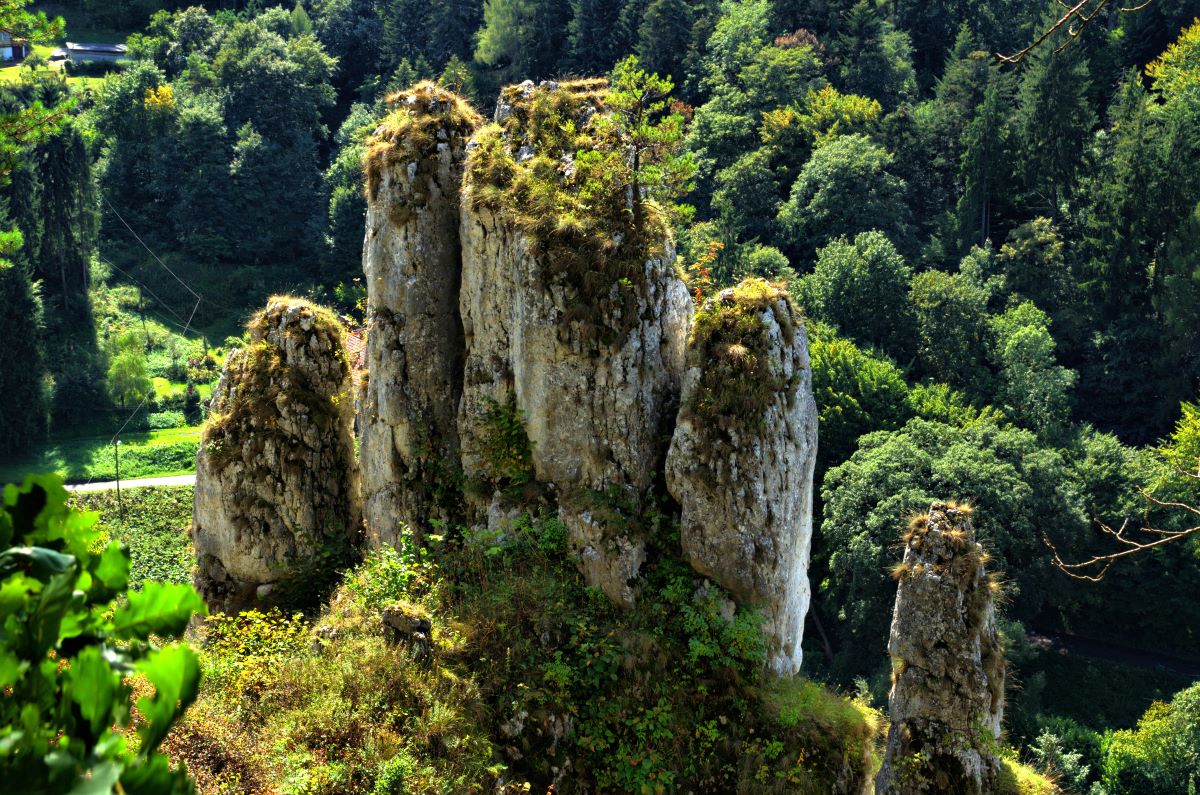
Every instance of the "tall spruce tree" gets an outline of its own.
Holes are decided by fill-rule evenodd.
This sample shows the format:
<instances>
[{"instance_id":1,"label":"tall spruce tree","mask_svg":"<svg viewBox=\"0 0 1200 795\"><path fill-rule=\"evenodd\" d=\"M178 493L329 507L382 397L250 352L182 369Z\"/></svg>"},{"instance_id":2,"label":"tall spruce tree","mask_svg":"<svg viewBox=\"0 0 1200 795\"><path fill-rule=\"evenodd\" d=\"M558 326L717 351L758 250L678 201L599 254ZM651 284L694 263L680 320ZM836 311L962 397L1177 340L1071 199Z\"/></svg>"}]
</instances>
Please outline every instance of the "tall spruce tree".
<instances>
[{"instance_id":1,"label":"tall spruce tree","mask_svg":"<svg viewBox=\"0 0 1200 795\"><path fill-rule=\"evenodd\" d=\"M7 260L0 259L0 336L3 342L0 346L0 454L10 455L24 451L43 437L46 428L47 410L42 344L42 315L40 301L25 269ZM19 244L19 235L5 235L10 249Z\"/></svg>"},{"instance_id":2,"label":"tall spruce tree","mask_svg":"<svg viewBox=\"0 0 1200 795\"><path fill-rule=\"evenodd\" d=\"M690 45L694 20L691 6L684 0L653 0L646 9L639 26L637 49L639 60L649 72L671 77L676 83L682 83L685 76L683 65Z\"/></svg>"},{"instance_id":3,"label":"tall spruce tree","mask_svg":"<svg viewBox=\"0 0 1200 795\"><path fill-rule=\"evenodd\" d=\"M1005 110L1007 105L1003 90L1003 78L997 69L992 68L983 99L976 111L974 118L964 132L960 174L963 191L958 203L959 235L959 251L964 253L974 246L987 246L992 234L993 200L1007 178Z\"/></svg>"},{"instance_id":4,"label":"tall spruce tree","mask_svg":"<svg viewBox=\"0 0 1200 795\"><path fill-rule=\"evenodd\" d=\"M1097 120L1089 100L1090 80L1087 60L1081 46L1070 46L1060 51L1055 45L1035 48L1027 60L1018 93L1018 104L1015 121L1020 150L1018 158L1028 202L1036 212L1057 218L1064 203L1072 192L1085 143Z\"/></svg>"},{"instance_id":5,"label":"tall spruce tree","mask_svg":"<svg viewBox=\"0 0 1200 795\"><path fill-rule=\"evenodd\" d=\"M43 228L35 274L46 285L47 295L67 312L77 314L84 312L87 302L89 262L96 240L97 211L92 183L90 159L82 136L73 125L68 125L38 148L37 154L41 185L41 212Z\"/></svg>"}]
</instances>

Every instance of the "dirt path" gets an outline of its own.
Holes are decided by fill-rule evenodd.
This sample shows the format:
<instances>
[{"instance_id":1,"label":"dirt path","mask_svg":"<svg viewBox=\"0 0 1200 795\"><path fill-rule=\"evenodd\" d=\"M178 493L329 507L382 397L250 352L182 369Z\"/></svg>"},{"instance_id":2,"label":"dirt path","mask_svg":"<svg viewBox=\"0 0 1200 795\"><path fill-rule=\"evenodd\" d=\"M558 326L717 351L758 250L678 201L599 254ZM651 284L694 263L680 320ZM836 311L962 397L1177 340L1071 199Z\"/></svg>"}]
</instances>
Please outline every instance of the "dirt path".
<instances>
[{"instance_id":1,"label":"dirt path","mask_svg":"<svg viewBox=\"0 0 1200 795\"><path fill-rule=\"evenodd\" d=\"M1100 640L1038 630L1028 632L1028 639L1034 644L1047 651L1097 659L1122 664L1153 671L1166 670L1185 677L1200 678L1200 662L1138 649L1134 649Z\"/></svg>"},{"instance_id":2,"label":"dirt path","mask_svg":"<svg viewBox=\"0 0 1200 795\"><path fill-rule=\"evenodd\" d=\"M121 480L120 484L122 489L145 487L161 487L194 485L196 478L194 474L168 477ZM118 484L114 481L109 482L67 485L67 490L73 492L91 492L111 490L115 490Z\"/></svg>"}]
</instances>

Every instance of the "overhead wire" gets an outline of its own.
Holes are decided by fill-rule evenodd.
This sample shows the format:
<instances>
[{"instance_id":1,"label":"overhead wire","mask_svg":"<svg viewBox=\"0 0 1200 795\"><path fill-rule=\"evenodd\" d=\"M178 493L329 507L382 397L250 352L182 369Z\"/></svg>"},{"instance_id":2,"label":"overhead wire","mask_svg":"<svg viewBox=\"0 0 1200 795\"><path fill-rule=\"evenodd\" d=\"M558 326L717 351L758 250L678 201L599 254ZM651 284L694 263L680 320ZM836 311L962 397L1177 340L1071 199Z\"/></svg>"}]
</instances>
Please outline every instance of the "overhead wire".
<instances>
[{"instance_id":1,"label":"overhead wire","mask_svg":"<svg viewBox=\"0 0 1200 795\"><path fill-rule=\"evenodd\" d=\"M182 331L184 335L189 333L203 297L186 282L159 257L133 228L106 197L102 195L102 199L118 220L157 263L193 296L196 300L186 321L183 322ZM110 440L109 445L114 447L121 435L149 400L151 393L147 393L129 415ZM174 316L182 321L182 317L167 305L164 301L133 277L129 277L147 291ZM86 486L96 479L94 475L87 480ZM106 263L123 273L121 269L111 263Z\"/></svg>"}]
</instances>

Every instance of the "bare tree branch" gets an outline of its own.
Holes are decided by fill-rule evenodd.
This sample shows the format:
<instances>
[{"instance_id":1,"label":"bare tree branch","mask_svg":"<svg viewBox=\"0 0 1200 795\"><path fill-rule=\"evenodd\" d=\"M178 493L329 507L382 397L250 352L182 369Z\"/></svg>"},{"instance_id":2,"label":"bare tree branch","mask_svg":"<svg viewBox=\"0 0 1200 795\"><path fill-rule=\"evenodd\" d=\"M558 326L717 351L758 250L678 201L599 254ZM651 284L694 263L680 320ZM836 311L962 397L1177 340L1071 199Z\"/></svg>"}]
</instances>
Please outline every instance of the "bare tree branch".
<instances>
[{"instance_id":1,"label":"bare tree branch","mask_svg":"<svg viewBox=\"0 0 1200 795\"><path fill-rule=\"evenodd\" d=\"M1142 553L1150 549L1179 541L1200 534L1200 524L1181 530L1169 530L1146 525L1138 528L1136 532L1146 534L1141 540L1131 536L1130 520L1126 519L1117 530L1097 519L1096 523L1099 528L1123 547L1117 551L1096 555L1086 560L1071 563L1065 562L1047 534L1043 534L1043 540L1051 552L1054 566L1072 578L1092 582L1100 582L1115 562L1123 558ZM1200 508L1187 503L1171 500L1162 500L1143 490L1142 495L1147 503L1146 516L1153 507L1183 510L1200 518ZM1182 474L1191 479L1200 480L1200 474L1180 470Z\"/></svg>"},{"instance_id":2,"label":"bare tree branch","mask_svg":"<svg viewBox=\"0 0 1200 795\"><path fill-rule=\"evenodd\" d=\"M1083 33L1085 29L1100 16L1103 11L1113 4L1114 0L1084 0L1071 4L1065 0L1057 0L1059 6L1065 9L1065 13L1046 29L1027 47L1012 55L996 54L1002 63L1017 64L1033 51L1062 29L1066 29L1066 39L1054 49L1056 53L1061 52ZM1136 13L1148 7L1155 0L1146 0L1140 4L1132 7L1117 6L1117 10L1123 13Z\"/></svg>"}]
</instances>

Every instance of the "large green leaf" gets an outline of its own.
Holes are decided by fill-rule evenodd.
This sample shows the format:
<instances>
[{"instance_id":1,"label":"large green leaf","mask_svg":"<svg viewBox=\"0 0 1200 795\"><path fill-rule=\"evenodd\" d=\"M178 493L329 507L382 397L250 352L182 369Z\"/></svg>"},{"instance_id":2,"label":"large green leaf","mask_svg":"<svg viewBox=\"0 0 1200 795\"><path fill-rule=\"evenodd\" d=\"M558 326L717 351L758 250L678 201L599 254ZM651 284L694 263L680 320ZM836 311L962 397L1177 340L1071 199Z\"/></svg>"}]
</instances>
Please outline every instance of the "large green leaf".
<instances>
[{"instance_id":1,"label":"large green leaf","mask_svg":"<svg viewBox=\"0 0 1200 795\"><path fill-rule=\"evenodd\" d=\"M201 675L201 669L197 655L189 646L176 644L155 651L136 664L136 669L147 676L156 689L154 697L144 697L138 700L137 707L146 720L138 729L142 742L139 753L146 756L156 750L159 743L164 739L172 724L196 698Z\"/></svg>"},{"instance_id":2,"label":"large green leaf","mask_svg":"<svg viewBox=\"0 0 1200 795\"><path fill-rule=\"evenodd\" d=\"M30 616L30 628L32 632L33 655L35 659L39 659L56 646L63 618L75 597L73 572L69 571L52 578L39 595Z\"/></svg>"},{"instance_id":3,"label":"large green leaf","mask_svg":"<svg viewBox=\"0 0 1200 795\"><path fill-rule=\"evenodd\" d=\"M67 795L109 795L113 792L122 771L122 766L115 762L105 762L92 768L88 777L80 779Z\"/></svg>"},{"instance_id":4,"label":"large green leaf","mask_svg":"<svg viewBox=\"0 0 1200 795\"><path fill-rule=\"evenodd\" d=\"M99 736L112 720L112 708L120 692L121 676L110 667L98 646L90 646L83 649L72 661L68 672L72 700L79 705L81 714L90 724L93 736Z\"/></svg>"},{"instance_id":5,"label":"large green leaf","mask_svg":"<svg viewBox=\"0 0 1200 795\"><path fill-rule=\"evenodd\" d=\"M55 575L63 573L76 562L74 557L41 547L13 547L0 554L0 579L4 579L16 572L21 572L36 579L44 581Z\"/></svg>"},{"instance_id":6,"label":"large green leaf","mask_svg":"<svg viewBox=\"0 0 1200 795\"><path fill-rule=\"evenodd\" d=\"M113 541L105 548L96 562L93 571L94 581L89 593L90 598L96 601L106 601L117 593L125 590L128 584L131 564L129 556L119 543Z\"/></svg>"},{"instance_id":7,"label":"large green leaf","mask_svg":"<svg viewBox=\"0 0 1200 795\"><path fill-rule=\"evenodd\" d=\"M206 608L201 598L192 586L147 582L141 591L128 593L128 603L116 612L113 621L114 632L119 638L143 640L153 634L178 638L182 634L193 614L206 612Z\"/></svg>"}]
</instances>

